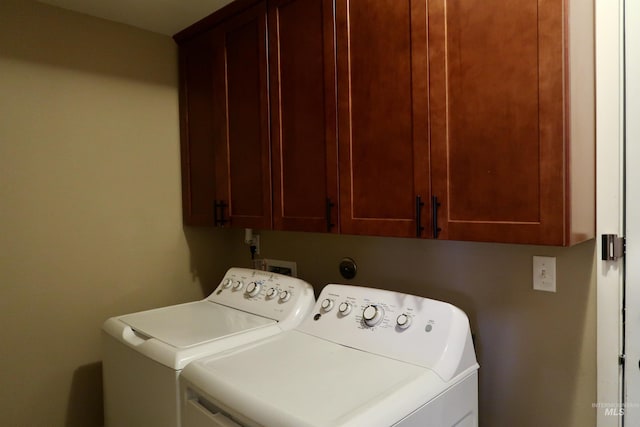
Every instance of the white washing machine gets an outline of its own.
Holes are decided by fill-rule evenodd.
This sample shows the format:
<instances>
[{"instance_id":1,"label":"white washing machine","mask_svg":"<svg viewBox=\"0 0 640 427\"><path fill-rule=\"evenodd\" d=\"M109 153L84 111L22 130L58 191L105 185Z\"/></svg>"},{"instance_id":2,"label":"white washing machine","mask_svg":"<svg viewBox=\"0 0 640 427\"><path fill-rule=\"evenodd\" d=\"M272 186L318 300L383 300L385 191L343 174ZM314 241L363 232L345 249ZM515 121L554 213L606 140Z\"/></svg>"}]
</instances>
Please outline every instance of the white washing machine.
<instances>
[{"instance_id":1,"label":"white washing machine","mask_svg":"<svg viewBox=\"0 0 640 427\"><path fill-rule=\"evenodd\" d=\"M181 375L183 427L240 426L294 427L338 426L343 427L473 427L478 425L478 405L477 364L467 316L459 309L446 303L389 291L342 285L326 285L313 311L298 328L263 341L243 346L229 353L205 358L190 364Z\"/></svg>"},{"instance_id":2,"label":"white washing machine","mask_svg":"<svg viewBox=\"0 0 640 427\"><path fill-rule=\"evenodd\" d=\"M231 268L213 293L204 300L111 318L104 323L102 335L105 421L107 427L175 427L180 425L178 375L187 364L201 357L222 352L243 344L275 335L295 327L309 314L315 302L312 285L295 278L258 270Z\"/></svg>"}]
</instances>

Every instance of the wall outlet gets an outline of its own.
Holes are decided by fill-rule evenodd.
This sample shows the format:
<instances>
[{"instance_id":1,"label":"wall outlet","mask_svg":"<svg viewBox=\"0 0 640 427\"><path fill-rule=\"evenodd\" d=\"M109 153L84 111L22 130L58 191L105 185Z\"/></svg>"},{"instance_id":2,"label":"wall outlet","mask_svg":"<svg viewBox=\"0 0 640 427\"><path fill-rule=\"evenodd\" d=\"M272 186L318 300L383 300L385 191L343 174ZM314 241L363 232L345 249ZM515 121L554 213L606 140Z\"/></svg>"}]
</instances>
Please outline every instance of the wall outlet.
<instances>
[{"instance_id":1,"label":"wall outlet","mask_svg":"<svg viewBox=\"0 0 640 427\"><path fill-rule=\"evenodd\" d=\"M254 256L260 254L260 235L258 234L254 234L252 229L245 229L245 236L244 241L246 245L252 246L255 248L255 252L253 254Z\"/></svg>"},{"instance_id":2,"label":"wall outlet","mask_svg":"<svg viewBox=\"0 0 640 427\"><path fill-rule=\"evenodd\" d=\"M261 265L259 269L280 274L287 275L294 277L297 277L297 263L292 261L288 261L269 259L261 259Z\"/></svg>"},{"instance_id":3,"label":"wall outlet","mask_svg":"<svg viewBox=\"0 0 640 427\"><path fill-rule=\"evenodd\" d=\"M259 255L260 253L260 235L254 234L253 237L252 242L252 246L255 246L256 250L255 251L255 255Z\"/></svg>"},{"instance_id":4,"label":"wall outlet","mask_svg":"<svg viewBox=\"0 0 640 427\"><path fill-rule=\"evenodd\" d=\"M537 256L533 256L533 289L548 292L556 292L556 257Z\"/></svg>"}]
</instances>

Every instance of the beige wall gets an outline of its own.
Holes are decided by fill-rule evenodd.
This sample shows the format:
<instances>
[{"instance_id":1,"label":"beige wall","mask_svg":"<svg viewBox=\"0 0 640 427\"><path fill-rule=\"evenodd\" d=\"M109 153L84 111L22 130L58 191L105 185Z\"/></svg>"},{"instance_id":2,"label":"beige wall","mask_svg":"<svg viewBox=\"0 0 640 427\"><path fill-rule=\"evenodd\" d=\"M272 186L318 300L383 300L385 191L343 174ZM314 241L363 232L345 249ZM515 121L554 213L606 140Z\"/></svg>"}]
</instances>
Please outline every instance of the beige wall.
<instances>
[{"instance_id":1,"label":"beige wall","mask_svg":"<svg viewBox=\"0 0 640 427\"><path fill-rule=\"evenodd\" d=\"M230 262L221 248L225 237L216 232L187 230L186 237L181 224L176 49L172 39L29 1L1 0L0 9L0 426L90 426L102 424L100 325L109 316L203 297L200 282L208 289Z\"/></svg>"},{"instance_id":2,"label":"beige wall","mask_svg":"<svg viewBox=\"0 0 640 427\"><path fill-rule=\"evenodd\" d=\"M464 310L470 318L480 367L480 427L582 427L595 426L595 411L591 406L596 400L596 323L595 240L570 248L364 237L262 231L261 236L262 257L297 261L299 276L311 282L318 292L325 283L345 283L337 271L340 258L347 256L355 258L359 271L352 283L374 287L386 288L450 302ZM557 256L557 294L532 291L532 255ZM248 248L240 243L234 246L234 264L248 265ZM229 231L231 242L241 242L243 238L241 231Z\"/></svg>"},{"instance_id":3,"label":"beige wall","mask_svg":"<svg viewBox=\"0 0 640 427\"><path fill-rule=\"evenodd\" d=\"M211 290L225 268L233 264L248 266L249 258L241 230L185 230L181 227L176 70L176 48L169 38L26 1L4 0L0 2L0 325L0 426L94 426L102 422L99 327L108 316L199 298ZM482 427L582 427L595 425L595 323L595 245L593 241L568 249L540 247L291 233L262 232L262 256L298 261L299 275L318 287L330 282L343 282L336 269L341 256L351 256L358 262L359 272L353 283L397 290L449 301L467 311L475 334L480 370L480 411ZM531 290L531 257L535 255L558 256L558 294L539 293Z\"/></svg>"}]
</instances>

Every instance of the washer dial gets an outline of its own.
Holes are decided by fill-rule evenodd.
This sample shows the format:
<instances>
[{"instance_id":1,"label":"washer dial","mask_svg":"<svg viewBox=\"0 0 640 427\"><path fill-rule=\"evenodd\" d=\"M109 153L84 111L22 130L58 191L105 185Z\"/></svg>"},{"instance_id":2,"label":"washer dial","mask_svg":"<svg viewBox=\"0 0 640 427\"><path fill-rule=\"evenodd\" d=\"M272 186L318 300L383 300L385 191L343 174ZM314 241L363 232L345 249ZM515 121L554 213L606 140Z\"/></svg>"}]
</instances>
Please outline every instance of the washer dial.
<instances>
[{"instance_id":1,"label":"washer dial","mask_svg":"<svg viewBox=\"0 0 640 427\"><path fill-rule=\"evenodd\" d=\"M407 329L410 326L411 322L411 317L404 313L398 316L396 320L396 324L399 328L403 329Z\"/></svg>"},{"instance_id":2,"label":"washer dial","mask_svg":"<svg viewBox=\"0 0 640 427\"><path fill-rule=\"evenodd\" d=\"M342 302L339 306L338 309L339 313L344 316L348 315L351 311L352 307L350 303L346 302Z\"/></svg>"},{"instance_id":3,"label":"washer dial","mask_svg":"<svg viewBox=\"0 0 640 427\"><path fill-rule=\"evenodd\" d=\"M281 292L279 296L279 301L281 302L285 302L289 300L291 296L291 292L284 290L286 291Z\"/></svg>"},{"instance_id":4,"label":"washer dial","mask_svg":"<svg viewBox=\"0 0 640 427\"><path fill-rule=\"evenodd\" d=\"M258 295L260 292L261 288L261 284L258 282L250 282L247 286L246 290L246 294L250 297L254 297Z\"/></svg>"},{"instance_id":5,"label":"washer dial","mask_svg":"<svg viewBox=\"0 0 640 427\"><path fill-rule=\"evenodd\" d=\"M334 304L333 300L326 298L328 299L324 299L321 304L321 309L322 307L323 311L328 312L333 309Z\"/></svg>"},{"instance_id":6,"label":"washer dial","mask_svg":"<svg viewBox=\"0 0 640 427\"><path fill-rule=\"evenodd\" d=\"M244 283L240 280L239 280L235 282L233 286L233 290L236 291L242 290L243 286L244 288Z\"/></svg>"},{"instance_id":7,"label":"washer dial","mask_svg":"<svg viewBox=\"0 0 640 427\"><path fill-rule=\"evenodd\" d=\"M370 327L376 326L382 320L384 316L384 312L383 308L377 305L372 304L367 306L363 311L363 320L366 325Z\"/></svg>"},{"instance_id":8,"label":"washer dial","mask_svg":"<svg viewBox=\"0 0 640 427\"><path fill-rule=\"evenodd\" d=\"M268 289L266 295L267 299L271 299L275 298L278 294L278 289L273 287Z\"/></svg>"}]
</instances>

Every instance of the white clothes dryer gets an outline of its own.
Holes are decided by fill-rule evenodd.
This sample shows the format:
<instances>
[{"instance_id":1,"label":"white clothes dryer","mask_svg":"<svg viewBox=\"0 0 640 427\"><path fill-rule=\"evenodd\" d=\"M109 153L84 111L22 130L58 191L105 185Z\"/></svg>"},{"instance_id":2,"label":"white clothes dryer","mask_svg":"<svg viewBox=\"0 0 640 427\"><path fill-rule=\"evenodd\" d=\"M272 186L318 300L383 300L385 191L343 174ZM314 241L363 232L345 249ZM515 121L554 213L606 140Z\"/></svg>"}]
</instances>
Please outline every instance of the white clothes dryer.
<instances>
[{"instance_id":1,"label":"white clothes dryer","mask_svg":"<svg viewBox=\"0 0 640 427\"><path fill-rule=\"evenodd\" d=\"M180 425L178 375L187 364L204 356L222 352L243 344L275 335L299 325L313 307L315 300L312 286L302 280L265 271L236 268L230 268L213 294L203 300L111 318L104 323L102 332L105 423L107 427L175 427Z\"/></svg>"},{"instance_id":2,"label":"white clothes dryer","mask_svg":"<svg viewBox=\"0 0 640 427\"><path fill-rule=\"evenodd\" d=\"M454 427L475 427L478 423L478 403L477 364L467 316L461 310L447 303L389 291L344 285L326 285L311 315L297 328L259 342L245 345L230 352L200 359L186 367L181 376L183 427L241 426L292 427Z\"/></svg>"}]
</instances>

